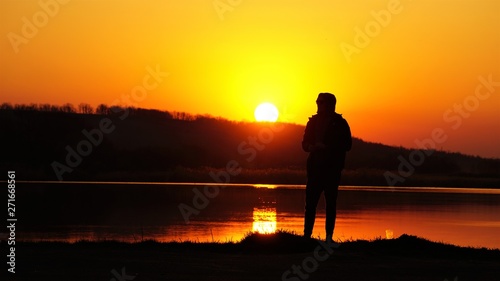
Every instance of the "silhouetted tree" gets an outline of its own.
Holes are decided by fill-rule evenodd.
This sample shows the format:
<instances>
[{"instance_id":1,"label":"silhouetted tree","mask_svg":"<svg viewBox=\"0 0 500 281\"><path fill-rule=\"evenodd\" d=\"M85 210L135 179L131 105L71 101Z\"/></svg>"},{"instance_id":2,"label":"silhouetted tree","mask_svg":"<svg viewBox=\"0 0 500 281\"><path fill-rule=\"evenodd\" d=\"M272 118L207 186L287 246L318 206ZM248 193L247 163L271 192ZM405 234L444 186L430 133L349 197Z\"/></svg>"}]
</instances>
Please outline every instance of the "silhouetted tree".
<instances>
[{"instance_id":1,"label":"silhouetted tree","mask_svg":"<svg viewBox=\"0 0 500 281\"><path fill-rule=\"evenodd\" d=\"M189 121L191 121L195 120L195 117L192 115L188 113L184 112L173 112L172 115L173 119Z\"/></svg>"},{"instance_id":2,"label":"silhouetted tree","mask_svg":"<svg viewBox=\"0 0 500 281\"><path fill-rule=\"evenodd\" d=\"M9 103L3 103L0 105L0 109L5 110L12 110L13 108L13 106Z\"/></svg>"},{"instance_id":3,"label":"silhouetted tree","mask_svg":"<svg viewBox=\"0 0 500 281\"><path fill-rule=\"evenodd\" d=\"M37 111L38 109L38 105L34 103L30 103L32 104L26 105L25 110L32 111Z\"/></svg>"},{"instance_id":4,"label":"silhouetted tree","mask_svg":"<svg viewBox=\"0 0 500 281\"><path fill-rule=\"evenodd\" d=\"M39 111L50 112L52 107L50 104L40 104L38 107L38 109Z\"/></svg>"},{"instance_id":5,"label":"silhouetted tree","mask_svg":"<svg viewBox=\"0 0 500 281\"><path fill-rule=\"evenodd\" d=\"M101 104L97 106L96 110L96 114L102 115L106 115L110 113L109 112L110 110L108 106L104 104Z\"/></svg>"},{"instance_id":6,"label":"silhouetted tree","mask_svg":"<svg viewBox=\"0 0 500 281\"><path fill-rule=\"evenodd\" d=\"M209 114L202 114L204 115L199 114L195 116L195 120L197 121L202 120L215 120L215 117Z\"/></svg>"},{"instance_id":7,"label":"silhouetted tree","mask_svg":"<svg viewBox=\"0 0 500 281\"><path fill-rule=\"evenodd\" d=\"M94 112L93 108L90 104L84 103L80 103L78 107L78 112L84 114L93 114Z\"/></svg>"},{"instance_id":8,"label":"silhouetted tree","mask_svg":"<svg viewBox=\"0 0 500 281\"><path fill-rule=\"evenodd\" d=\"M76 113L76 110L72 104L68 103L65 104L60 107L60 109L61 111L67 113Z\"/></svg>"},{"instance_id":9,"label":"silhouetted tree","mask_svg":"<svg viewBox=\"0 0 500 281\"><path fill-rule=\"evenodd\" d=\"M53 112L60 112L62 111L60 107L56 105L51 105L50 111Z\"/></svg>"},{"instance_id":10,"label":"silhouetted tree","mask_svg":"<svg viewBox=\"0 0 500 281\"><path fill-rule=\"evenodd\" d=\"M19 111L26 110L27 106L24 104L16 104L15 106L14 104L14 109Z\"/></svg>"}]
</instances>

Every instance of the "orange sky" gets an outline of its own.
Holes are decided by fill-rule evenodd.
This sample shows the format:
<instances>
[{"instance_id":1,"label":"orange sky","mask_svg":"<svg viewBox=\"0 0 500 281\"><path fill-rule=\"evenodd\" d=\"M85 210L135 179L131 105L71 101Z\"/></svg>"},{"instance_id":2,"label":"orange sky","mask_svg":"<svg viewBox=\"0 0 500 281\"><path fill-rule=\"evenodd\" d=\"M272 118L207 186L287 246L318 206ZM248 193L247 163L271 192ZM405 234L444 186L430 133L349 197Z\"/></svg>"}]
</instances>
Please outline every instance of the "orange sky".
<instances>
[{"instance_id":1,"label":"orange sky","mask_svg":"<svg viewBox=\"0 0 500 281\"><path fill-rule=\"evenodd\" d=\"M129 99L128 104L140 107L221 116L228 119L253 121L253 110L262 102L273 102L280 111L280 121L302 124L315 112L315 99L318 92L327 91L336 94L338 101L337 111L349 121L354 135L365 140L415 148L415 141L432 137L433 129L442 128L447 138L437 145L440 149L490 157L500 157L500 96L500 0L457 1L403 1L389 0L341 1L187 0L183 1L135 0L106 1L60 0L6 0L0 2L0 66L0 102L21 103L70 103L111 104L147 83L148 89L141 99ZM157 80L151 79L148 68L162 72Z\"/></svg>"}]
</instances>

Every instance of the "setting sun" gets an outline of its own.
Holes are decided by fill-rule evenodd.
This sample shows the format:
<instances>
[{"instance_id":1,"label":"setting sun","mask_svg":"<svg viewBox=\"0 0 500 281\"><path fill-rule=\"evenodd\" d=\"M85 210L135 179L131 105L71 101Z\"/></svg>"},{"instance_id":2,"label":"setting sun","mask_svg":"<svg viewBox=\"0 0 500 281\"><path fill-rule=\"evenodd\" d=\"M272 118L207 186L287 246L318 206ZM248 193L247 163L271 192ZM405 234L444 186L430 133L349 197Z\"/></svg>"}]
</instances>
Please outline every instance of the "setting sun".
<instances>
[{"instance_id":1,"label":"setting sun","mask_svg":"<svg viewBox=\"0 0 500 281\"><path fill-rule=\"evenodd\" d=\"M255 110L254 114L256 121L261 122L273 122L277 121L279 114L279 112L275 105L266 102L259 105Z\"/></svg>"}]
</instances>

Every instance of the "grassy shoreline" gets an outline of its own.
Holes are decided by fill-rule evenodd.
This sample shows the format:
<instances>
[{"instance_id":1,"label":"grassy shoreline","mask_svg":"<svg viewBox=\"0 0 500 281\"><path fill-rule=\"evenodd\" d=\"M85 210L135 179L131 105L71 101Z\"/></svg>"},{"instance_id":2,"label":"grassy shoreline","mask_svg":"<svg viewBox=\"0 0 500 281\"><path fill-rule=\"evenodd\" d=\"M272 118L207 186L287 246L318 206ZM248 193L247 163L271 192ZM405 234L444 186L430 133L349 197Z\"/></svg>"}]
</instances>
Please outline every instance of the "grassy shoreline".
<instances>
[{"instance_id":1,"label":"grassy shoreline","mask_svg":"<svg viewBox=\"0 0 500 281\"><path fill-rule=\"evenodd\" d=\"M306 239L291 233L279 232L274 234L250 234L239 242L213 243L179 242L160 243L153 241L146 241L138 243L127 243L111 241L82 241L70 244L57 242L19 242L16 249L17 259L17 280L112 280L114 273L125 274L130 278L125 280L318 280L451 280L456 277L460 280L497 280L500 263L500 249L493 249L462 247L430 241L410 235L403 235L398 238L389 240L381 239L370 241L361 240L342 242L338 248L329 246L325 243L315 239Z\"/></svg>"}]
</instances>

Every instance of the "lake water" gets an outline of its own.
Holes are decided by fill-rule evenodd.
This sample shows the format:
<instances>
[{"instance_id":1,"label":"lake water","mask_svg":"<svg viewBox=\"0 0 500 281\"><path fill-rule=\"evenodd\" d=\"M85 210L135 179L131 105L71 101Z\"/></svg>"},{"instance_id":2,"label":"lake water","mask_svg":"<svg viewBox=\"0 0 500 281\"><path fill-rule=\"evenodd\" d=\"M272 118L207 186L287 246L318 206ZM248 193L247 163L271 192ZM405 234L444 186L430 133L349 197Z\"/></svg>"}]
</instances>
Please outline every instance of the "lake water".
<instances>
[{"instance_id":1,"label":"lake water","mask_svg":"<svg viewBox=\"0 0 500 281\"><path fill-rule=\"evenodd\" d=\"M142 183L89 183L45 182L17 182L16 192L17 239L27 241L51 241L106 240L110 239L131 242L152 239L159 241L188 241L211 242L239 241L249 232L272 232L281 229L302 233L303 224L304 186L280 185L229 185ZM443 242L464 246L500 248L500 190L490 189L355 187L341 187L338 195L337 218L334 239L343 241L353 239L396 238L405 233ZM321 200L313 236L324 238L324 205Z\"/></svg>"}]
</instances>

